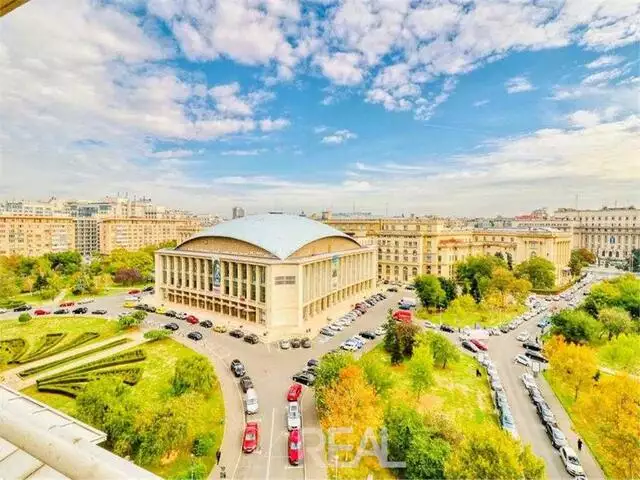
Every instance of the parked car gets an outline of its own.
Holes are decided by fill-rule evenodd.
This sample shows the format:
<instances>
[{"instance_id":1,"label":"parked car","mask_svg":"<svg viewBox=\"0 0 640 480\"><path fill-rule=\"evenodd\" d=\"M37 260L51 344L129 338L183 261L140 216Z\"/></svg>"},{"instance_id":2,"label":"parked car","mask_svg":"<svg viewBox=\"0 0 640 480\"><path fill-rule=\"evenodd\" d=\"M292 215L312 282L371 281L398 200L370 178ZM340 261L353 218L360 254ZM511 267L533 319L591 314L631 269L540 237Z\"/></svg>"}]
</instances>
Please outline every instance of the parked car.
<instances>
[{"instance_id":1,"label":"parked car","mask_svg":"<svg viewBox=\"0 0 640 480\"><path fill-rule=\"evenodd\" d=\"M302 387L300 383L295 383L290 386L290 387L287 393L287 401L289 402L293 402L298 401L302 391Z\"/></svg>"},{"instance_id":2,"label":"parked car","mask_svg":"<svg viewBox=\"0 0 640 480\"><path fill-rule=\"evenodd\" d=\"M94 310L90 313L98 315L103 315L107 313L107 310L103 309L96 309L98 310Z\"/></svg>"},{"instance_id":3,"label":"parked car","mask_svg":"<svg viewBox=\"0 0 640 480\"><path fill-rule=\"evenodd\" d=\"M41 309L36 309L33 313L33 315L38 316L42 316L47 315L51 313L49 310Z\"/></svg>"},{"instance_id":4,"label":"parked car","mask_svg":"<svg viewBox=\"0 0 640 480\"><path fill-rule=\"evenodd\" d=\"M386 291L393 292L398 292L398 288L394 287L390 287L386 289L388 290Z\"/></svg>"},{"instance_id":5,"label":"parked car","mask_svg":"<svg viewBox=\"0 0 640 480\"><path fill-rule=\"evenodd\" d=\"M211 328L213 327L213 323L209 320L205 320L200 322L200 326L204 327L205 328Z\"/></svg>"},{"instance_id":6,"label":"parked car","mask_svg":"<svg viewBox=\"0 0 640 480\"><path fill-rule=\"evenodd\" d=\"M88 308L86 307L79 307L73 310L74 315L75 314L85 314L88 312Z\"/></svg>"},{"instance_id":7,"label":"parked car","mask_svg":"<svg viewBox=\"0 0 640 480\"><path fill-rule=\"evenodd\" d=\"M504 390L502 385L500 379L496 377L491 380L491 387L493 391L497 392L502 391Z\"/></svg>"},{"instance_id":8,"label":"parked car","mask_svg":"<svg viewBox=\"0 0 640 480\"><path fill-rule=\"evenodd\" d=\"M246 374L246 370L244 366L240 360L238 359L233 359L230 365L230 368L232 372L237 377L241 377L245 375Z\"/></svg>"},{"instance_id":9,"label":"parked car","mask_svg":"<svg viewBox=\"0 0 640 480\"><path fill-rule=\"evenodd\" d=\"M298 338L292 338L290 341L292 349L293 348L300 348L301 346L301 340Z\"/></svg>"},{"instance_id":10,"label":"parked car","mask_svg":"<svg viewBox=\"0 0 640 480\"><path fill-rule=\"evenodd\" d=\"M535 360L542 363L548 363L548 359L545 356L538 352L532 351L527 351L526 353L525 351L525 355L533 360Z\"/></svg>"},{"instance_id":11,"label":"parked car","mask_svg":"<svg viewBox=\"0 0 640 480\"><path fill-rule=\"evenodd\" d=\"M199 319L193 315L188 315L185 319L187 322L194 325L199 323Z\"/></svg>"},{"instance_id":12,"label":"parked car","mask_svg":"<svg viewBox=\"0 0 640 480\"><path fill-rule=\"evenodd\" d=\"M94 302L94 299L92 298L84 298L86 299L82 299L77 302L79 304L86 304Z\"/></svg>"},{"instance_id":13,"label":"parked car","mask_svg":"<svg viewBox=\"0 0 640 480\"><path fill-rule=\"evenodd\" d=\"M523 347L528 350L539 352L542 350L542 346L538 343L532 342L525 342L524 344L523 342Z\"/></svg>"},{"instance_id":14,"label":"parked car","mask_svg":"<svg viewBox=\"0 0 640 480\"><path fill-rule=\"evenodd\" d=\"M248 422L245 427L243 438L243 453L251 453L255 451L258 445L259 439L259 426L258 422Z\"/></svg>"},{"instance_id":15,"label":"parked car","mask_svg":"<svg viewBox=\"0 0 640 480\"><path fill-rule=\"evenodd\" d=\"M135 308L137 304L136 301L130 300L123 302L123 307L128 308Z\"/></svg>"},{"instance_id":16,"label":"parked car","mask_svg":"<svg viewBox=\"0 0 640 480\"><path fill-rule=\"evenodd\" d=\"M552 443L553 447L559 449L567 445L567 440L564 434L557 426L550 423L546 423L545 426L548 435Z\"/></svg>"},{"instance_id":17,"label":"parked car","mask_svg":"<svg viewBox=\"0 0 640 480\"><path fill-rule=\"evenodd\" d=\"M304 337L301 341L301 344L302 348L310 348L312 347L312 343L310 339L308 337Z\"/></svg>"},{"instance_id":18,"label":"parked car","mask_svg":"<svg viewBox=\"0 0 640 480\"><path fill-rule=\"evenodd\" d=\"M465 340L466 341L462 341L462 347L472 352L473 353L477 353L478 351L478 347L477 349L476 345L469 341Z\"/></svg>"},{"instance_id":19,"label":"parked car","mask_svg":"<svg viewBox=\"0 0 640 480\"><path fill-rule=\"evenodd\" d=\"M0 314L8 313L6 312L9 310L2 308L0 308Z\"/></svg>"},{"instance_id":20,"label":"parked car","mask_svg":"<svg viewBox=\"0 0 640 480\"><path fill-rule=\"evenodd\" d=\"M30 305L25 304L17 307L12 310L15 312L21 312L28 311L32 309L32 306Z\"/></svg>"},{"instance_id":21,"label":"parked car","mask_svg":"<svg viewBox=\"0 0 640 480\"><path fill-rule=\"evenodd\" d=\"M543 425L551 424L553 425L557 425L557 422L555 416L546 402L539 402L536 406L538 414L542 421Z\"/></svg>"},{"instance_id":22,"label":"parked car","mask_svg":"<svg viewBox=\"0 0 640 480\"><path fill-rule=\"evenodd\" d=\"M291 465L299 465L299 464L303 457L302 439L302 435L299 429L295 429L290 431L289 435L288 444L288 460Z\"/></svg>"},{"instance_id":23,"label":"parked car","mask_svg":"<svg viewBox=\"0 0 640 480\"><path fill-rule=\"evenodd\" d=\"M289 431L295 429L299 429L301 426L301 421L300 410L299 405L297 401L293 401L288 403L287 410L287 427Z\"/></svg>"},{"instance_id":24,"label":"parked car","mask_svg":"<svg viewBox=\"0 0 640 480\"><path fill-rule=\"evenodd\" d=\"M190 339L195 340L193 341L198 341L202 340L203 337L201 333L199 332L191 332L186 336Z\"/></svg>"},{"instance_id":25,"label":"parked car","mask_svg":"<svg viewBox=\"0 0 640 480\"><path fill-rule=\"evenodd\" d=\"M504 391L499 391L495 392L495 398L496 406L501 413L506 409L508 409L508 403L506 395Z\"/></svg>"},{"instance_id":26,"label":"parked car","mask_svg":"<svg viewBox=\"0 0 640 480\"><path fill-rule=\"evenodd\" d=\"M521 379L526 389L529 391L533 388L537 388L534 378L531 374L526 373L521 376Z\"/></svg>"},{"instance_id":27,"label":"parked car","mask_svg":"<svg viewBox=\"0 0 640 480\"><path fill-rule=\"evenodd\" d=\"M499 327L499 330L503 333L508 333L510 330L510 328L508 324L507 325L503 325Z\"/></svg>"},{"instance_id":28,"label":"parked car","mask_svg":"<svg viewBox=\"0 0 640 480\"><path fill-rule=\"evenodd\" d=\"M292 377L293 380L304 385L311 386L315 383L315 377L313 374L306 372L299 372Z\"/></svg>"},{"instance_id":29,"label":"parked car","mask_svg":"<svg viewBox=\"0 0 640 480\"><path fill-rule=\"evenodd\" d=\"M279 342L279 346L281 349L286 350L290 348L291 346L290 341L286 339L284 339Z\"/></svg>"},{"instance_id":30,"label":"parked car","mask_svg":"<svg viewBox=\"0 0 640 480\"><path fill-rule=\"evenodd\" d=\"M213 330L218 333L224 333L227 331L227 327L223 325L219 324L218 324L213 327Z\"/></svg>"},{"instance_id":31,"label":"parked car","mask_svg":"<svg viewBox=\"0 0 640 480\"><path fill-rule=\"evenodd\" d=\"M455 332L455 330L454 328L450 326L445 324L441 324L440 326L440 330L443 331L451 333Z\"/></svg>"},{"instance_id":32,"label":"parked car","mask_svg":"<svg viewBox=\"0 0 640 480\"><path fill-rule=\"evenodd\" d=\"M128 295L138 295L142 292L138 289L133 289L128 291Z\"/></svg>"},{"instance_id":33,"label":"parked car","mask_svg":"<svg viewBox=\"0 0 640 480\"><path fill-rule=\"evenodd\" d=\"M174 318L177 316L177 312L173 310L168 310L165 312L165 316L169 317Z\"/></svg>"},{"instance_id":34,"label":"parked car","mask_svg":"<svg viewBox=\"0 0 640 480\"><path fill-rule=\"evenodd\" d=\"M339 324L333 323L329 325L329 327L330 329L336 331L341 331L345 328Z\"/></svg>"},{"instance_id":35,"label":"parked car","mask_svg":"<svg viewBox=\"0 0 640 480\"><path fill-rule=\"evenodd\" d=\"M165 315L167 311L167 308L163 306L159 306L155 308L155 313Z\"/></svg>"},{"instance_id":36,"label":"parked car","mask_svg":"<svg viewBox=\"0 0 640 480\"><path fill-rule=\"evenodd\" d=\"M376 338L376 334L374 332L366 330L359 333L360 336L366 339L371 340L375 339Z\"/></svg>"},{"instance_id":37,"label":"parked car","mask_svg":"<svg viewBox=\"0 0 640 480\"><path fill-rule=\"evenodd\" d=\"M335 334L335 333L331 328L327 327L323 327L322 329L321 327L320 333L326 336L334 336Z\"/></svg>"},{"instance_id":38,"label":"parked car","mask_svg":"<svg viewBox=\"0 0 640 480\"><path fill-rule=\"evenodd\" d=\"M180 320L185 320L188 316L188 314L184 312L177 312L175 317Z\"/></svg>"},{"instance_id":39,"label":"parked car","mask_svg":"<svg viewBox=\"0 0 640 480\"><path fill-rule=\"evenodd\" d=\"M518 438L518 436L513 418L509 411L505 410L502 414L500 418L500 422L503 429L509 432L514 438Z\"/></svg>"},{"instance_id":40,"label":"parked car","mask_svg":"<svg viewBox=\"0 0 640 480\"><path fill-rule=\"evenodd\" d=\"M66 307L70 307L75 306L75 302L71 301L67 301L59 304L60 309L61 308Z\"/></svg>"},{"instance_id":41,"label":"parked car","mask_svg":"<svg viewBox=\"0 0 640 480\"><path fill-rule=\"evenodd\" d=\"M571 447L567 446L560 447L560 455L566 470L570 475L575 476L584 476L584 470L582 466L578 457L575 452Z\"/></svg>"},{"instance_id":42,"label":"parked car","mask_svg":"<svg viewBox=\"0 0 640 480\"><path fill-rule=\"evenodd\" d=\"M376 336L382 336L386 334L386 331L384 327L381 326L377 328L376 329L374 332Z\"/></svg>"},{"instance_id":43,"label":"parked car","mask_svg":"<svg viewBox=\"0 0 640 480\"><path fill-rule=\"evenodd\" d=\"M69 313L69 309L63 308L59 308L61 309L58 309L53 312L55 316L56 315L62 315L67 314Z\"/></svg>"},{"instance_id":44,"label":"parked car","mask_svg":"<svg viewBox=\"0 0 640 480\"><path fill-rule=\"evenodd\" d=\"M519 334L518 335L516 338L517 341L524 342L529 339L529 332L525 331L524 331Z\"/></svg>"},{"instance_id":45,"label":"parked car","mask_svg":"<svg viewBox=\"0 0 640 480\"><path fill-rule=\"evenodd\" d=\"M244 337L244 341L250 344L255 344L259 343L259 339L258 335L254 334L249 334Z\"/></svg>"},{"instance_id":46,"label":"parked car","mask_svg":"<svg viewBox=\"0 0 640 480\"><path fill-rule=\"evenodd\" d=\"M245 407L245 413L249 414L253 414L258 413L259 409L258 398L256 390L253 388L249 388L245 393L244 399Z\"/></svg>"},{"instance_id":47,"label":"parked car","mask_svg":"<svg viewBox=\"0 0 640 480\"><path fill-rule=\"evenodd\" d=\"M514 357L514 362L522 365L527 367L531 367L531 361L526 355L522 354L519 354Z\"/></svg>"},{"instance_id":48,"label":"parked car","mask_svg":"<svg viewBox=\"0 0 640 480\"><path fill-rule=\"evenodd\" d=\"M153 291L154 289L154 287L152 286L148 286L144 288L143 287L142 292L149 293Z\"/></svg>"},{"instance_id":49,"label":"parked car","mask_svg":"<svg viewBox=\"0 0 640 480\"><path fill-rule=\"evenodd\" d=\"M229 335L235 338L242 338L244 337L244 333L242 330L238 329L235 329L231 331L230 330Z\"/></svg>"},{"instance_id":50,"label":"parked car","mask_svg":"<svg viewBox=\"0 0 640 480\"><path fill-rule=\"evenodd\" d=\"M175 323L168 323L164 325L164 327L165 329L173 331L177 331L179 328L179 326Z\"/></svg>"},{"instance_id":51,"label":"parked car","mask_svg":"<svg viewBox=\"0 0 640 480\"><path fill-rule=\"evenodd\" d=\"M481 350L482 351L488 351L488 346L483 342L478 339L473 338L473 339L470 340L471 343L477 347L477 349Z\"/></svg>"},{"instance_id":52,"label":"parked car","mask_svg":"<svg viewBox=\"0 0 640 480\"><path fill-rule=\"evenodd\" d=\"M250 377L245 375L241 378L239 383L243 393L246 393L249 389L254 387L252 380Z\"/></svg>"},{"instance_id":53,"label":"parked car","mask_svg":"<svg viewBox=\"0 0 640 480\"><path fill-rule=\"evenodd\" d=\"M356 343L351 340L348 340L341 343L340 348L346 351L354 351L358 350L358 347Z\"/></svg>"}]
</instances>

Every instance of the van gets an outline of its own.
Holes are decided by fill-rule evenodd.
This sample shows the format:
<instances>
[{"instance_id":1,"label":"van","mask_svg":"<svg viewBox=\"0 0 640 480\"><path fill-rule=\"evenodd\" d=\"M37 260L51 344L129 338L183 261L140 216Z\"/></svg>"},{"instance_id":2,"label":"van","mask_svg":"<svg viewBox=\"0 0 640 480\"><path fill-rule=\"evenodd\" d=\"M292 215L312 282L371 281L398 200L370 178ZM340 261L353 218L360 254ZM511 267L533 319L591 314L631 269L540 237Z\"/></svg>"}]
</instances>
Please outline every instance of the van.
<instances>
[{"instance_id":1,"label":"van","mask_svg":"<svg viewBox=\"0 0 640 480\"><path fill-rule=\"evenodd\" d=\"M256 390L254 388L250 388L246 391L244 402L245 400L245 412L248 414L256 414L259 410L258 398Z\"/></svg>"},{"instance_id":2,"label":"van","mask_svg":"<svg viewBox=\"0 0 640 480\"><path fill-rule=\"evenodd\" d=\"M409 297L404 297L399 301L399 305L406 305L410 307L416 307L417 303L415 298Z\"/></svg>"},{"instance_id":3,"label":"van","mask_svg":"<svg viewBox=\"0 0 640 480\"><path fill-rule=\"evenodd\" d=\"M410 311L401 309L394 312L392 316L394 320L399 321L406 323L410 323L412 319L412 312Z\"/></svg>"}]
</instances>

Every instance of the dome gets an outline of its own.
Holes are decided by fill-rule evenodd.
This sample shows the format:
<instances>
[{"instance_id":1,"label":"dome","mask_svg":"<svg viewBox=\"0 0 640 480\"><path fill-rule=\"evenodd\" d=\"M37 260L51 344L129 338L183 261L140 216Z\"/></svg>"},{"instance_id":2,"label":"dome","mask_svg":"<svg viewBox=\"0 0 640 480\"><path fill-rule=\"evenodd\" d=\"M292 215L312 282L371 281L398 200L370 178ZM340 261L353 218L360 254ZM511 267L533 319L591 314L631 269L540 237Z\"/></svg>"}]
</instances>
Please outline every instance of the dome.
<instances>
[{"instance_id":1,"label":"dome","mask_svg":"<svg viewBox=\"0 0 640 480\"><path fill-rule=\"evenodd\" d=\"M267 251L276 257L282 260L287 258L306 245L314 241L330 237L341 237L349 240L359 247L359 243L351 237L340 231L323 223L305 217L282 214L260 214L246 216L221 223L200 232L184 242L180 246L195 239L208 237L229 238L255 245Z\"/></svg>"}]
</instances>

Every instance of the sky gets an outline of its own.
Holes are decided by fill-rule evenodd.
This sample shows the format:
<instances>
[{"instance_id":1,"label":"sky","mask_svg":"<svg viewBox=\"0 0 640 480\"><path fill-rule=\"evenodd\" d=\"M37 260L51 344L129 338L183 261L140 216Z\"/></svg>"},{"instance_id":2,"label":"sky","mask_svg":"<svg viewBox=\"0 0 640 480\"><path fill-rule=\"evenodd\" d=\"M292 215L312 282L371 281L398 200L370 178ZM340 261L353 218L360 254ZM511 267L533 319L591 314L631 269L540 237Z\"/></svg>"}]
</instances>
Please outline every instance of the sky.
<instances>
[{"instance_id":1,"label":"sky","mask_svg":"<svg viewBox=\"0 0 640 480\"><path fill-rule=\"evenodd\" d=\"M198 212L228 215L235 204L255 213L272 210L434 214L468 216L513 215L544 206L593 208L640 203L640 4L633 0L122 0L32 0L0 20L0 199L95 198L120 193L149 196L157 203Z\"/></svg>"}]
</instances>

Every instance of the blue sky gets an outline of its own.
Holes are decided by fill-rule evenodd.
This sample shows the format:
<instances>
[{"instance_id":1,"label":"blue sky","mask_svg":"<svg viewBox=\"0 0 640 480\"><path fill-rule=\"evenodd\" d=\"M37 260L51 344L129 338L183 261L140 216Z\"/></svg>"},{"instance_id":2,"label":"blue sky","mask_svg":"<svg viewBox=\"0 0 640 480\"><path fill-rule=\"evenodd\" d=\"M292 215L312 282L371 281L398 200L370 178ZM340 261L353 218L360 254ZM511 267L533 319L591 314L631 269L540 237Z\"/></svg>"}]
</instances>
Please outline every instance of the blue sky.
<instances>
[{"instance_id":1,"label":"blue sky","mask_svg":"<svg viewBox=\"0 0 640 480\"><path fill-rule=\"evenodd\" d=\"M289 211L358 210L376 212L457 215L517 214L543 205L597 207L615 202L640 204L639 30L640 6L626 0L495 0L463 2L459 0L186 0L112 1L64 0L53 5L43 0L33 0L4 18L0 47L3 93L0 97L1 198L95 197L122 192L151 196L156 202L200 212L227 214L233 205L242 205L254 213L276 208Z\"/></svg>"}]
</instances>

